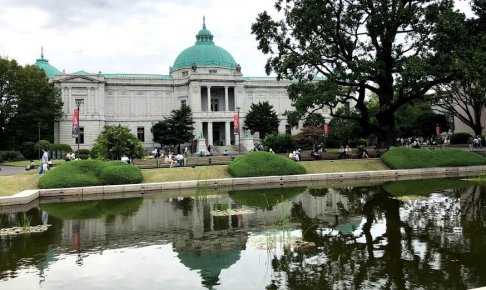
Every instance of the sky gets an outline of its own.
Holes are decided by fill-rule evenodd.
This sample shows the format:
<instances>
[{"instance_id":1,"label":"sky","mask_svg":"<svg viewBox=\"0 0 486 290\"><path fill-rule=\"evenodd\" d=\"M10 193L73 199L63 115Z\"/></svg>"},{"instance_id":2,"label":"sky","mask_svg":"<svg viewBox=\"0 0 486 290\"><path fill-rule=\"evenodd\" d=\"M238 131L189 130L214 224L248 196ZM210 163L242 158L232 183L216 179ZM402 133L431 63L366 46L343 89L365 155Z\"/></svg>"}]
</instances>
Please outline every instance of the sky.
<instances>
[{"instance_id":1,"label":"sky","mask_svg":"<svg viewBox=\"0 0 486 290\"><path fill-rule=\"evenodd\" d=\"M265 64L268 57L257 49L257 42L251 32L251 27L259 13L267 10L271 15L275 15L274 0L207 0L203 1L191 0L79 0L75 1L57 0L0 0L0 56L16 60L22 65L33 64L40 55L42 46L44 50L44 57L57 69L70 73L82 70L94 73L128 73L169 74L169 70L179 53L196 43L195 35L202 27L202 20L205 15L207 29L213 34L215 44L227 50L242 67L242 73L246 76L265 76ZM456 0L457 7L466 11L468 5L466 0Z\"/></svg>"}]
</instances>

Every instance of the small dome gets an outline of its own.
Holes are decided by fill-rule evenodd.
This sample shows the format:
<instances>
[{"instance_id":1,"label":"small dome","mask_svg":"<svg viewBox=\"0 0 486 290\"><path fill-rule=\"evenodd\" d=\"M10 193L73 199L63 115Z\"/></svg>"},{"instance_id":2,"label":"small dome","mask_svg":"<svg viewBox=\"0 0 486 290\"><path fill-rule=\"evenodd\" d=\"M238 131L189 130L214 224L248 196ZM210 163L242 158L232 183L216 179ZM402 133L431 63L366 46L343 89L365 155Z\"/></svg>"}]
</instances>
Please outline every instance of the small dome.
<instances>
[{"instance_id":1,"label":"small dome","mask_svg":"<svg viewBox=\"0 0 486 290\"><path fill-rule=\"evenodd\" d=\"M190 67L194 64L198 66L210 66L230 68L236 68L237 64L231 54L224 49L214 44L213 40L213 36L210 31L206 29L205 21L203 19L203 27L196 36L197 41L195 45L186 49L179 54L175 61L171 71L174 71L186 67Z\"/></svg>"},{"instance_id":2,"label":"small dome","mask_svg":"<svg viewBox=\"0 0 486 290\"><path fill-rule=\"evenodd\" d=\"M61 73L58 69L51 65L49 63L47 59L44 59L43 50L43 48L41 48L41 56L38 60L37 58L35 65L39 68L43 70L48 78L52 78L56 75L61 74Z\"/></svg>"}]
</instances>

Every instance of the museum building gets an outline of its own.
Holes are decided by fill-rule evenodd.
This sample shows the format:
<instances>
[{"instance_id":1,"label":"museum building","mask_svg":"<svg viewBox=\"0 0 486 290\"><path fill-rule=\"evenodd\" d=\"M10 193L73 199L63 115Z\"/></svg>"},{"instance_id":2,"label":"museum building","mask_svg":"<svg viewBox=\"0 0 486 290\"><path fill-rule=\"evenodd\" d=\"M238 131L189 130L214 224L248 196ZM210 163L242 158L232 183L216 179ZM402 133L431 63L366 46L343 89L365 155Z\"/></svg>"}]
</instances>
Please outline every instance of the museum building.
<instances>
[{"instance_id":1,"label":"museum building","mask_svg":"<svg viewBox=\"0 0 486 290\"><path fill-rule=\"evenodd\" d=\"M36 65L44 70L52 83L62 91L63 116L55 125L54 142L77 146L77 138L73 138L72 132L74 111L80 103L79 121L80 133L79 140L81 149L90 149L105 125L120 125L130 128L147 149L159 145L153 142L151 130L152 125L170 114L172 110L180 108L181 104L186 104L191 107L195 128L194 136L204 136L206 145L217 146L237 145L233 123L235 114L239 114L240 126L244 124L245 115L250 109L251 104L266 101L273 107L279 117L279 132L290 132L291 128L287 124L284 112L291 109L291 102L288 97L287 87L291 82L287 80L277 81L275 77L246 77L242 75L241 67L229 52L215 44L213 37L203 21L203 26L196 36L196 44L179 53L168 75L148 74L90 73L83 71L72 73L62 72L50 65L41 52L41 58L37 60Z\"/></svg>"}]
</instances>

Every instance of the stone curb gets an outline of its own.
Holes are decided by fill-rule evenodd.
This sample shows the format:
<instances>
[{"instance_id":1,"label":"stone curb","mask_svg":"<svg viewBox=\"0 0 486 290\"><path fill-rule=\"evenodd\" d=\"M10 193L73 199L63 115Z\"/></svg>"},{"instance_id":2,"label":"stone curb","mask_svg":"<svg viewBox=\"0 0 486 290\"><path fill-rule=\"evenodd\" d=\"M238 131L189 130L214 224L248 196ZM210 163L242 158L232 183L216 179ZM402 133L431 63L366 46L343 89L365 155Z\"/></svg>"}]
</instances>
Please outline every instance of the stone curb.
<instances>
[{"instance_id":1,"label":"stone curb","mask_svg":"<svg viewBox=\"0 0 486 290\"><path fill-rule=\"evenodd\" d=\"M317 182L338 183L348 181L362 181L379 182L399 180L409 180L427 178L464 177L486 174L486 165L481 166L453 167L414 169L369 171L294 175L219 179L180 181L170 182L117 185L68 188L26 190L12 196L4 197L0 197L0 206L5 206L20 205L29 203L40 198L60 198L78 196L81 200L90 199L89 197L95 195L122 195L126 193L134 193L161 192L171 190L179 190L196 189L199 187L217 188L222 187L235 187L239 188L260 185L281 185L285 183L308 182Z\"/></svg>"}]
</instances>

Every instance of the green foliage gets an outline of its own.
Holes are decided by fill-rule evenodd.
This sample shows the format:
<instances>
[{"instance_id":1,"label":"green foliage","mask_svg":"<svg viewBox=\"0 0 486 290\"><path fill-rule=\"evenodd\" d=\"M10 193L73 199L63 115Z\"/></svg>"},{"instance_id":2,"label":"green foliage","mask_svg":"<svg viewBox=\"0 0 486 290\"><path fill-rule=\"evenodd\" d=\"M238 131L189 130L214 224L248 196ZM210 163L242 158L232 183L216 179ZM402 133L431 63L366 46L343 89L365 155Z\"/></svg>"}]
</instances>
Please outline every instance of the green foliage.
<instances>
[{"instance_id":1,"label":"green foliage","mask_svg":"<svg viewBox=\"0 0 486 290\"><path fill-rule=\"evenodd\" d=\"M36 152L38 150L42 151L42 149L44 149L49 150L51 145L51 143L49 141L45 140L38 140L40 141L36 142L35 148Z\"/></svg>"},{"instance_id":2,"label":"green foliage","mask_svg":"<svg viewBox=\"0 0 486 290\"><path fill-rule=\"evenodd\" d=\"M249 129L252 133L259 132L261 140L265 139L266 135L273 133L278 132L279 121L278 117L276 113L273 109L272 105L265 101L266 102L252 103L249 112L245 115L244 127Z\"/></svg>"},{"instance_id":3,"label":"green foliage","mask_svg":"<svg viewBox=\"0 0 486 290\"><path fill-rule=\"evenodd\" d=\"M291 187L289 188L280 188L262 189L258 189L239 191L229 191L229 196L235 201L239 204L258 208L263 209L271 210L274 206L278 204L289 200L305 191L307 187Z\"/></svg>"},{"instance_id":4,"label":"green foliage","mask_svg":"<svg viewBox=\"0 0 486 290\"><path fill-rule=\"evenodd\" d=\"M250 152L232 161L228 167L228 172L234 177L268 176L290 175L301 174L305 174L306 172L305 168L297 162L291 160L285 157L280 156L276 154L261 151L259 152Z\"/></svg>"},{"instance_id":5,"label":"green foliage","mask_svg":"<svg viewBox=\"0 0 486 290\"><path fill-rule=\"evenodd\" d=\"M130 184L141 183L143 179L142 173L138 167L132 166L124 166L124 163L120 161L120 162L114 165L107 166L101 171L100 176L101 179L104 180L104 184L114 185L123 184Z\"/></svg>"},{"instance_id":6,"label":"green foliage","mask_svg":"<svg viewBox=\"0 0 486 290\"><path fill-rule=\"evenodd\" d=\"M420 195L428 195L435 192L442 191L446 189L458 189L468 187L474 183L459 179L421 179L419 180L412 180L389 182L384 184L383 187L386 191L395 196Z\"/></svg>"},{"instance_id":7,"label":"green foliage","mask_svg":"<svg viewBox=\"0 0 486 290\"><path fill-rule=\"evenodd\" d=\"M39 158L39 153L36 149L35 143L33 142L23 142L20 147L21 152L23 156L27 159L35 159Z\"/></svg>"},{"instance_id":8,"label":"green foliage","mask_svg":"<svg viewBox=\"0 0 486 290\"><path fill-rule=\"evenodd\" d=\"M170 116L159 122L154 124L151 130L154 136L154 141L164 145L172 145L176 146L189 141L193 138L194 124L195 123L192 118L192 112L190 107L184 104L177 110L172 110Z\"/></svg>"},{"instance_id":9,"label":"green foliage","mask_svg":"<svg viewBox=\"0 0 486 290\"><path fill-rule=\"evenodd\" d=\"M292 151L296 149L296 143L292 136L288 134L269 134L263 140L262 144L267 148L272 148L272 150L276 153L287 153Z\"/></svg>"},{"instance_id":10,"label":"green foliage","mask_svg":"<svg viewBox=\"0 0 486 290\"><path fill-rule=\"evenodd\" d=\"M322 143L323 139L323 129L319 127L307 126L305 126L299 133L294 136L294 138L299 146L299 148L307 150L316 148L316 144Z\"/></svg>"},{"instance_id":11,"label":"green foliage","mask_svg":"<svg viewBox=\"0 0 486 290\"><path fill-rule=\"evenodd\" d=\"M137 212L144 199L142 198L129 198L127 199L101 200L91 201L84 201L60 203L41 204L41 209L46 211L50 215L63 220L79 220L100 218L104 216L113 215L122 215L127 216Z\"/></svg>"},{"instance_id":12,"label":"green foliage","mask_svg":"<svg viewBox=\"0 0 486 290\"><path fill-rule=\"evenodd\" d=\"M450 138L450 144L468 144L473 139L472 135L471 135L467 133L454 133Z\"/></svg>"},{"instance_id":13,"label":"green foliage","mask_svg":"<svg viewBox=\"0 0 486 290\"><path fill-rule=\"evenodd\" d=\"M84 160L89 159L91 152L89 149L80 149L77 157Z\"/></svg>"},{"instance_id":14,"label":"green foliage","mask_svg":"<svg viewBox=\"0 0 486 290\"><path fill-rule=\"evenodd\" d=\"M394 148L386 152L381 158L383 162L391 168L396 169L430 168L435 167L454 167L461 166L484 165L486 164L486 159L474 153L462 150L444 149L426 150L428 149L418 149L401 147L399 148Z\"/></svg>"},{"instance_id":15,"label":"green foliage","mask_svg":"<svg viewBox=\"0 0 486 290\"><path fill-rule=\"evenodd\" d=\"M440 125L441 131L447 131L450 126L445 116L441 114L435 114L432 110L429 102L415 102L417 103L404 105L401 110L397 111L396 115L397 135L406 137L411 136L422 136L424 137L435 136L436 133L435 129L436 125Z\"/></svg>"},{"instance_id":16,"label":"green foliage","mask_svg":"<svg viewBox=\"0 0 486 290\"><path fill-rule=\"evenodd\" d=\"M138 183L142 182L142 176L139 168L126 164L120 161L112 162L104 162L100 160L77 160L79 161L66 162L53 169L40 178L39 183L39 188L53 188L76 187L117 184L121 184Z\"/></svg>"},{"instance_id":17,"label":"green foliage","mask_svg":"<svg viewBox=\"0 0 486 290\"><path fill-rule=\"evenodd\" d=\"M54 121L62 116L62 105L60 89L50 84L43 70L33 65L20 66L15 60L10 60L0 57L0 148L17 148L24 142L38 140L39 136L39 128L41 136L52 141L53 137Z\"/></svg>"},{"instance_id":18,"label":"green foliage","mask_svg":"<svg viewBox=\"0 0 486 290\"><path fill-rule=\"evenodd\" d=\"M73 152L72 147L70 145L66 144L60 144L54 143L56 144L51 144L49 150L52 151L63 151L67 153L68 152Z\"/></svg>"},{"instance_id":19,"label":"green foliage","mask_svg":"<svg viewBox=\"0 0 486 290\"><path fill-rule=\"evenodd\" d=\"M121 125L115 126L106 125L103 130L97 138L91 150L91 158L97 159L120 160L124 153L125 154L133 158L143 158L143 151L142 144L133 133L132 134L129 128L120 126ZM85 154L90 154L90 151Z\"/></svg>"},{"instance_id":20,"label":"green foliage","mask_svg":"<svg viewBox=\"0 0 486 290\"><path fill-rule=\"evenodd\" d=\"M24 156L18 151L0 151L0 160L7 161L18 161L25 160Z\"/></svg>"},{"instance_id":21,"label":"green foliage","mask_svg":"<svg viewBox=\"0 0 486 290\"><path fill-rule=\"evenodd\" d=\"M349 145L353 147L357 144L359 139L367 137L363 132L358 122L358 121L352 119L334 118L329 122L329 134L327 143L327 147L338 147L341 145ZM343 113L343 115L351 115L348 113Z\"/></svg>"},{"instance_id":22,"label":"green foliage","mask_svg":"<svg viewBox=\"0 0 486 290\"><path fill-rule=\"evenodd\" d=\"M289 121L303 120L307 115L325 107L331 108L331 113L342 104L355 104L356 113L352 116L359 124L365 136L372 133L378 137L379 146L385 148L393 144L395 137L395 114L406 104L425 97L426 93L435 85L452 81L456 78L459 70L454 59L465 50L463 39L467 38L464 15L454 10L453 1L422 1L418 0L404 1L299 1L295 0L283 1L277 0L275 4L278 13L261 12L251 27L258 42L258 48L269 56L265 67L268 74L275 72L278 79L288 78L296 81L288 89L295 113ZM367 98L372 92L378 96L376 110L371 110L366 106Z\"/></svg>"}]
</instances>

